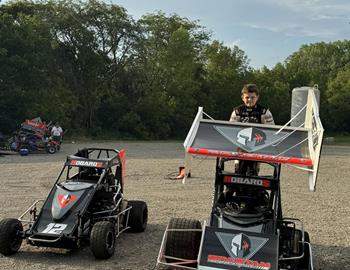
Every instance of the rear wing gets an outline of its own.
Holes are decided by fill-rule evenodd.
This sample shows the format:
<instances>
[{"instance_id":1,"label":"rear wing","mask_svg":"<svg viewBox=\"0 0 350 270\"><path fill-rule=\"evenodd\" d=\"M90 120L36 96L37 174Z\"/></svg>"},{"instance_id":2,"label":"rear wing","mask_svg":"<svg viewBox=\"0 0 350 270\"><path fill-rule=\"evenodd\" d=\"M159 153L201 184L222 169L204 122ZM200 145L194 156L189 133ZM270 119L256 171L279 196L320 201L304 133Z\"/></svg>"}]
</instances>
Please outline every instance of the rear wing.
<instances>
[{"instance_id":1,"label":"rear wing","mask_svg":"<svg viewBox=\"0 0 350 270\"><path fill-rule=\"evenodd\" d=\"M306 110L304 127L290 127L289 124L299 113L283 126L256 124L215 120L211 119L204 119L203 107L199 107L198 112L183 144L186 152L185 159L185 164L186 172L188 172L191 165L192 155L201 155L232 158L243 160L248 160L281 163L289 164L299 169L307 171L309 175L309 190L314 192L316 184L319 161L324 130L319 115L318 107L314 92L311 88L308 93L308 98L306 106L302 109Z\"/></svg>"}]
</instances>

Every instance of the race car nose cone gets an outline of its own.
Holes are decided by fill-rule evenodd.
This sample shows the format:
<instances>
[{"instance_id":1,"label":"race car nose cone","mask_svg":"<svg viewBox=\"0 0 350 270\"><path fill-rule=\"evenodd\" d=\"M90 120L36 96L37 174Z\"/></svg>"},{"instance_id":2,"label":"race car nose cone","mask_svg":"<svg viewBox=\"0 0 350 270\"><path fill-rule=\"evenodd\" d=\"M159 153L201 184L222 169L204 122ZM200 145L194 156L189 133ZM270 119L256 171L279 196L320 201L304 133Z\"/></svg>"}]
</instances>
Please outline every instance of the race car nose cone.
<instances>
[{"instance_id":1,"label":"race car nose cone","mask_svg":"<svg viewBox=\"0 0 350 270\"><path fill-rule=\"evenodd\" d=\"M78 198L75 196L71 196L71 194L64 194L66 195L61 194L59 195L58 196L58 201L61 208L63 208L69 204L70 203L76 200Z\"/></svg>"}]
</instances>

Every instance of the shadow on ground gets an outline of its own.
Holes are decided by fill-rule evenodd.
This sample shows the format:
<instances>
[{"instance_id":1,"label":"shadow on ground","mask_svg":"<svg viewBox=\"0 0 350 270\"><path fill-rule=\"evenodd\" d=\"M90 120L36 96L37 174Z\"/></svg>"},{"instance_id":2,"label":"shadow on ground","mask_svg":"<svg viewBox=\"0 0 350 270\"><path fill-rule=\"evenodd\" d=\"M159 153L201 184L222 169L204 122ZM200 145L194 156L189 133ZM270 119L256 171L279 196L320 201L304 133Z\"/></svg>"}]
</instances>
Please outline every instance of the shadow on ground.
<instances>
[{"instance_id":1,"label":"shadow on ground","mask_svg":"<svg viewBox=\"0 0 350 270\"><path fill-rule=\"evenodd\" d=\"M117 245L115 255L107 260L99 260L95 259L87 244L76 250L71 250L47 248L37 248L24 244L18 253L10 257L2 257L8 260L13 260L19 266L18 269L25 269L24 265L33 266L37 269L68 269L72 268L77 269L144 269L150 270L155 268L158 253L164 231L166 227L165 225L159 225L149 224L145 233L123 233L117 240Z\"/></svg>"}]
</instances>

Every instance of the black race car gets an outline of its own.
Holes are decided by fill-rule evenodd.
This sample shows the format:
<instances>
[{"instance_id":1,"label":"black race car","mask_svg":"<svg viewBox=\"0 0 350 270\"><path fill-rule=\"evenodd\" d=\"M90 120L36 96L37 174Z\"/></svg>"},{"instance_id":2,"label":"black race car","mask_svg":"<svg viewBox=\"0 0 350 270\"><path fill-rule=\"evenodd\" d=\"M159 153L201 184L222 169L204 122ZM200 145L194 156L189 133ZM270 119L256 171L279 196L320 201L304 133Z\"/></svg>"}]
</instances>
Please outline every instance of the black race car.
<instances>
[{"instance_id":1,"label":"black race car","mask_svg":"<svg viewBox=\"0 0 350 270\"><path fill-rule=\"evenodd\" d=\"M216 165L215 189L209 225L201 224L199 220L183 218L172 218L169 223L161 250L159 260L160 264L181 266L185 269L266 269L298 269L307 270L312 269L312 259L308 233L303 229L301 220L282 217L280 186L280 163L263 163L272 168L268 169L270 174L259 175L253 172L257 163L253 161L240 160L239 162L248 164L245 171L234 170L233 159L223 158L217 158Z\"/></svg>"},{"instance_id":2,"label":"black race car","mask_svg":"<svg viewBox=\"0 0 350 270\"><path fill-rule=\"evenodd\" d=\"M133 201L124 199L124 180L126 155L124 150L96 148L85 148L72 155L68 156L63 168L58 177L46 200L38 200L17 219L5 219L0 222L0 253L6 256L15 254L19 249L24 238L30 245L69 249L79 248L83 242L89 242L92 253L98 259L107 259L114 254L116 243L116 238L124 231L142 232L147 228L148 210L146 203L142 201Z\"/></svg>"},{"instance_id":3,"label":"black race car","mask_svg":"<svg viewBox=\"0 0 350 270\"><path fill-rule=\"evenodd\" d=\"M191 162L191 155L203 155L216 157L216 168L212 206L209 223L187 218L171 218L164 235L157 261L158 265L167 266L171 269L189 269L210 270L229 269L246 270L250 269L269 270L313 270L312 253L309 235L303 228L303 224L299 219L283 217L282 210L280 184L281 162L306 169L309 173L309 188L314 191L322 141L323 129L318 117L318 112L313 111L311 116L307 113L307 117L314 117L305 128L241 123L203 119L203 112L201 107L184 143L186 153L185 164L188 173Z\"/></svg>"}]
</instances>

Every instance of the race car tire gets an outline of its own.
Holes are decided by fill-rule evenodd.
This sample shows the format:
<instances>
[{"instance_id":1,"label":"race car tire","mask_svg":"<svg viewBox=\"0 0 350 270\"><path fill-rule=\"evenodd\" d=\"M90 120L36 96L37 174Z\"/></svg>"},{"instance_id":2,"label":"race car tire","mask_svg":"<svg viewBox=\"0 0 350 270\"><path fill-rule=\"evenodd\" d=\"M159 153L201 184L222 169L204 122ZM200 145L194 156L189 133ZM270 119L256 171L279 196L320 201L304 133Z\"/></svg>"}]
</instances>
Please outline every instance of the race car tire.
<instances>
[{"instance_id":1,"label":"race car tire","mask_svg":"<svg viewBox=\"0 0 350 270\"><path fill-rule=\"evenodd\" d=\"M47 150L48 153L52 154L56 153L56 149L57 150L55 146L48 146L46 150Z\"/></svg>"},{"instance_id":2,"label":"race car tire","mask_svg":"<svg viewBox=\"0 0 350 270\"><path fill-rule=\"evenodd\" d=\"M94 224L94 225L91 231L90 240L90 248L92 252L96 259L108 259L114 254L116 245L116 237L113 223L106 221L102 221Z\"/></svg>"},{"instance_id":3,"label":"race car tire","mask_svg":"<svg viewBox=\"0 0 350 270\"><path fill-rule=\"evenodd\" d=\"M132 207L130 210L128 225L129 226L130 226L129 232L142 232L146 230L148 219L148 209L147 204L143 201L131 200L129 201L128 202L128 207Z\"/></svg>"},{"instance_id":4,"label":"race car tire","mask_svg":"<svg viewBox=\"0 0 350 270\"><path fill-rule=\"evenodd\" d=\"M187 260L197 260L200 244L202 232L200 231L167 231L167 240L165 246L165 256L175 257ZM193 219L179 218L171 218L168 225L168 229L182 229L189 230L193 229L197 230L197 229L201 230L201 223L197 220ZM167 258L165 260L170 263L177 261L175 259ZM195 264L186 265L186 266L195 267Z\"/></svg>"},{"instance_id":5,"label":"race car tire","mask_svg":"<svg viewBox=\"0 0 350 270\"><path fill-rule=\"evenodd\" d=\"M21 246L23 238L18 234L23 231L23 227L21 222L19 220L15 219L5 219L0 221L0 253L4 255L5 256L9 256L14 254L18 252L18 251Z\"/></svg>"},{"instance_id":6,"label":"race car tire","mask_svg":"<svg viewBox=\"0 0 350 270\"><path fill-rule=\"evenodd\" d=\"M310 238L308 232L305 231L304 234L304 240L306 243L305 242L304 245L304 255L300 260L298 264L298 269L301 270L307 270L311 269L310 264L310 260L311 260L310 256L309 245L307 243L310 243Z\"/></svg>"}]
</instances>

